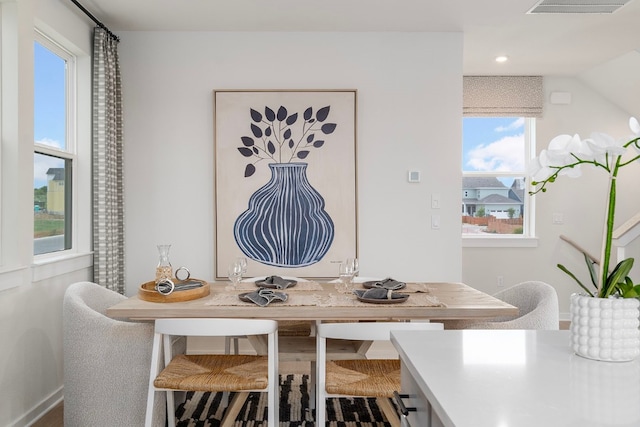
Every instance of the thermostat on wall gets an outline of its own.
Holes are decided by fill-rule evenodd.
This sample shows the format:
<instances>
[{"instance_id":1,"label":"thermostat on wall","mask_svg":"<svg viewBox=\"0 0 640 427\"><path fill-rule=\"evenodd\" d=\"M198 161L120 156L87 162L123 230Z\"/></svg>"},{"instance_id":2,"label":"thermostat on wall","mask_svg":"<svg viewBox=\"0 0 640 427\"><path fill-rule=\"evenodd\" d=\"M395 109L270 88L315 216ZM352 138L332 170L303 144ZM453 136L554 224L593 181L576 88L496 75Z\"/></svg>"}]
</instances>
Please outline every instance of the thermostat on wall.
<instances>
[{"instance_id":1,"label":"thermostat on wall","mask_svg":"<svg viewBox=\"0 0 640 427\"><path fill-rule=\"evenodd\" d=\"M408 174L408 181L412 183L415 183L420 182L420 172L418 171L409 171Z\"/></svg>"}]
</instances>

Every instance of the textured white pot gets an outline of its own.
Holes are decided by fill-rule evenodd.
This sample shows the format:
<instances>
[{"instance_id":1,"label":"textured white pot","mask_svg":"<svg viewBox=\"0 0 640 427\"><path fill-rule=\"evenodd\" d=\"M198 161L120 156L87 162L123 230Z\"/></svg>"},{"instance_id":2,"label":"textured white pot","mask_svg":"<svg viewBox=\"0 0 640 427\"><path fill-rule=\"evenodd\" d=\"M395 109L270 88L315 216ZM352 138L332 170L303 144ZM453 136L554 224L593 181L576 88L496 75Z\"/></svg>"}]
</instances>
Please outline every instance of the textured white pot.
<instances>
[{"instance_id":1,"label":"textured white pot","mask_svg":"<svg viewBox=\"0 0 640 427\"><path fill-rule=\"evenodd\" d=\"M575 353L586 358L605 361L631 361L640 355L640 347L639 312L640 300L633 298L597 298L573 293L570 300L571 329L571 346Z\"/></svg>"}]
</instances>

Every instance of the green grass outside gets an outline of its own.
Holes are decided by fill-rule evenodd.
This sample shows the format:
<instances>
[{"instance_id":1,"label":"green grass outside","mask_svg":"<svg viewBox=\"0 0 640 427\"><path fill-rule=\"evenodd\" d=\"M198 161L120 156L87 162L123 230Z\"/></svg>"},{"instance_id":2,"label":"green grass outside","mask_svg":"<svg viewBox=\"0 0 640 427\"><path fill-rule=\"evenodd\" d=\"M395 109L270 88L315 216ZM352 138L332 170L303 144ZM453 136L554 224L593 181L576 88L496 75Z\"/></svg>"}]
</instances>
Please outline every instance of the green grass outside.
<instances>
[{"instance_id":1,"label":"green grass outside","mask_svg":"<svg viewBox=\"0 0 640 427\"><path fill-rule=\"evenodd\" d=\"M40 214L36 214L34 218L34 238L38 238L51 236L62 235L64 234L64 217L56 217L52 215Z\"/></svg>"}]
</instances>

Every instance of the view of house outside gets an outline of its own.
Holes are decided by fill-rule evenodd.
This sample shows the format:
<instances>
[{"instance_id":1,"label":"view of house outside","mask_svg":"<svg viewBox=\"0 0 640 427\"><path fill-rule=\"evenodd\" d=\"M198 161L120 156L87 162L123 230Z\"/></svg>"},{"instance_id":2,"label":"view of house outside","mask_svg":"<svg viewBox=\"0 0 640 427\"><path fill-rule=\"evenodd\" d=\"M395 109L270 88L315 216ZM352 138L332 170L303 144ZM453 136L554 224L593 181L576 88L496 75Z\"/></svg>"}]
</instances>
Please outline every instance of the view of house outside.
<instances>
[{"instance_id":1,"label":"view of house outside","mask_svg":"<svg viewBox=\"0 0 640 427\"><path fill-rule=\"evenodd\" d=\"M462 227L462 234L522 234L524 226L526 187L524 178L526 165L525 118L483 117L464 117L463 122L463 175L461 201Z\"/></svg>"}]
</instances>

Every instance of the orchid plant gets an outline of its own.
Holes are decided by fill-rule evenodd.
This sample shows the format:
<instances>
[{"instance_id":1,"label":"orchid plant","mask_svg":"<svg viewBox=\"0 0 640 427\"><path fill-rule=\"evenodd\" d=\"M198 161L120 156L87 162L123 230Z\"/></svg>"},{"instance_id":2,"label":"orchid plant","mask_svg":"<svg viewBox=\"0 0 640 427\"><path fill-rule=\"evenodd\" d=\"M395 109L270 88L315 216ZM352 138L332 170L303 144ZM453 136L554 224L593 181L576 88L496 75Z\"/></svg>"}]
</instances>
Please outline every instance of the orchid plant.
<instances>
[{"instance_id":1,"label":"orchid plant","mask_svg":"<svg viewBox=\"0 0 640 427\"><path fill-rule=\"evenodd\" d=\"M559 176L580 177L582 166L592 166L607 172L609 176L609 187L600 262L595 262L583 251L588 268L591 280L595 288L595 293L591 292L578 278L562 265L558 264L559 268L575 280L589 295L604 298L615 296L626 298L640 297L640 284L635 284L628 275L633 265L634 259L628 258L619 262L611 272L609 268L611 256L613 230L616 205L616 180L620 169L640 159L640 124L637 119L632 117L628 122L633 135L627 138L617 140L605 133L593 133L591 137L583 140L577 135L559 135L551 140L547 149L543 150L535 160L533 169L531 173L533 190L529 194L534 194L547 191L547 186L555 181ZM599 271L595 269L594 264L599 264Z\"/></svg>"},{"instance_id":2,"label":"orchid plant","mask_svg":"<svg viewBox=\"0 0 640 427\"><path fill-rule=\"evenodd\" d=\"M244 176L249 177L255 173L255 164L263 160L269 160L279 163L289 163L295 160L304 160L313 148L321 148L325 142L322 135L329 135L335 131L337 124L333 123L324 123L330 114L330 106L323 107L314 112L313 107L305 108L300 121L298 111L290 114L286 107L282 106L275 110L265 105L263 112L250 108L251 123L250 127L252 136L241 136L242 146L237 149L243 157L254 159L246 165ZM318 133L320 138L315 137Z\"/></svg>"}]
</instances>

